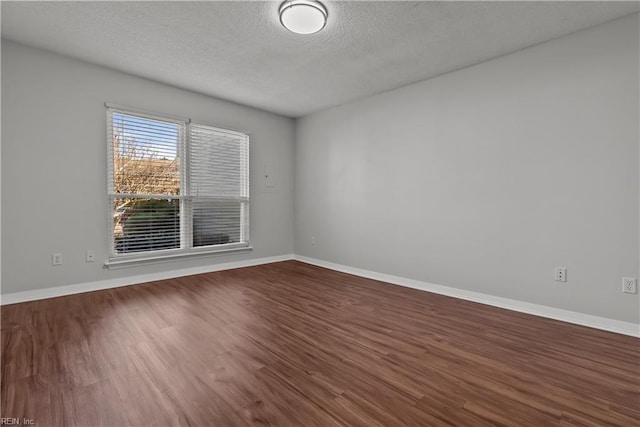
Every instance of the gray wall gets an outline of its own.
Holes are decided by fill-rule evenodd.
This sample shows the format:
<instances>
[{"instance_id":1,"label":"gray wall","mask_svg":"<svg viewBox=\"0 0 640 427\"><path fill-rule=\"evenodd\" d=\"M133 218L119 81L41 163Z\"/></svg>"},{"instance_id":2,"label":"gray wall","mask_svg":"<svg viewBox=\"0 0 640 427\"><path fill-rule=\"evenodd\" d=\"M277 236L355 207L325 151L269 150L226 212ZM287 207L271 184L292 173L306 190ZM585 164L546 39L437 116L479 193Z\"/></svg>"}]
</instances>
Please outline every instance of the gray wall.
<instances>
[{"instance_id":1,"label":"gray wall","mask_svg":"<svg viewBox=\"0 0 640 427\"><path fill-rule=\"evenodd\" d=\"M295 156L295 253L341 264L462 289L631 322L639 322L639 296L620 293L622 276L639 277L639 34L637 14L466 69L308 116L297 122ZM554 281L554 266L568 268L568 282L563 284ZM311 236L317 237L317 245L311 245Z\"/></svg>"},{"instance_id":2,"label":"gray wall","mask_svg":"<svg viewBox=\"0 0 640 427\"><path fill-rule=\"evenodd\" d=\"M293 210L292 199L294 120L132 76L3 40L2 49L2 294L219 263L290 254L293 248L292 223ZM161 113L191 118L200 122L226 127L249 130L251 134L251 239L254 251L240 255L209 257L107 271L102 263L108 255L107 229L109 221L106 192L106 124L105 101ZM264 191L260 180L265 164L277 171L277 188ZM63 252L64 266L51 266L51 252ZM96 250L97 263L85 263L86 249Z\"/></svg>"},{"instance_id":3,"label":"gray wall","mask_svg":"<svg viewBox=\"0 0 640 427\"><path fill-rule=\"evenodd\" d=\"M463 70L298 119L294 159L294 122L289 119L157 83L2 40L2 294L291 253L294 233L296 254L394 275L626 321L639 322L639 296L621 294L621 276L639 277L639 147L638 14ZM104 101L251 131L252 253L189 260L106 271L100 262L107 257L106 140ZM276 172L276 188L264 188L260 180L265 165ZM567 266L569 281L564 285L553 281L553 267ZM64 266L51 267L51 252L63 252ZM85 250L95 249L98 262L84 263ZM295 211L292 196L294 163L296 168Z\"/></svg>"}]
</instances>

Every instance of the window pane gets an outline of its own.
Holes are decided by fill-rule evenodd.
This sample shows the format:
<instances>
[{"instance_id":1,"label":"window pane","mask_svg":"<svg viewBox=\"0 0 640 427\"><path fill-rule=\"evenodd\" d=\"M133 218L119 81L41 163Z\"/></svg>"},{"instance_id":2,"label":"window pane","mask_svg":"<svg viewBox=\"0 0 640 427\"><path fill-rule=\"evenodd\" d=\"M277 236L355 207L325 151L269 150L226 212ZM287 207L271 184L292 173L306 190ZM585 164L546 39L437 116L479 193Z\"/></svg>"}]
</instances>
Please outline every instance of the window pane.
<instances>
[{"instance_id":1,"label":"window pane","mask_svg":"<svg viewBox=\"0 0 640 427\"><path fill-rule=\"evenodd\" d=\"M242 134L202 125L190 124L190 131L189 162L190 191L189 195L197 197L248 197L248 136Z\"/></svg>"},{"instance_id":2,"label":"window pane","mask_svg":"<svg viewBox=\"0 0 640 427\"><path fill-rule=\"evenodd\" d=\"M177 124L115 112L112 115L113 179L114 193L127 194L160 194L175 195L180 193L180 180L179 142L181 127Z\"/></svg>"},{"instance_id":3,"label":"window pane","mask_svg":"<svg viewBox=\"0 0 640 427\"><path fill-rule=\"evenodd\" d=\"M236 243L242 243L231 247L249 246L249 136L245 133L144 113L126 112L117 108L108 108L109 145L110 149L108 177L113 236L112 256L135 254L131 259L142 259L146 256L156 256L155 252L160 251L177 254L188 254L192 247L212 247Z\"/></svg>"},{"instance_id":4,"label":"window pane","mask_svg":"<svg viewBox=\"0 0 640 427\"><path fill-rule=\"evenodd\" d=\"M113 221L114 231L114 247L116 254L123 254L138 252L180 248L180 204L179 200L132 198L120 198L115 200Z\"/></svg>"},{"instance_id":5,"label":"window pane","mask_svg":"<svg viewBox=\"0 0 640 427\"><path fill-rule=\"evenodd\" d=\"M199 199L193 202L193 247L242 242L242 225L244 221L245 210L243 208L244 202L228 201L212 201Z\"/></svg>"}]
</instances>

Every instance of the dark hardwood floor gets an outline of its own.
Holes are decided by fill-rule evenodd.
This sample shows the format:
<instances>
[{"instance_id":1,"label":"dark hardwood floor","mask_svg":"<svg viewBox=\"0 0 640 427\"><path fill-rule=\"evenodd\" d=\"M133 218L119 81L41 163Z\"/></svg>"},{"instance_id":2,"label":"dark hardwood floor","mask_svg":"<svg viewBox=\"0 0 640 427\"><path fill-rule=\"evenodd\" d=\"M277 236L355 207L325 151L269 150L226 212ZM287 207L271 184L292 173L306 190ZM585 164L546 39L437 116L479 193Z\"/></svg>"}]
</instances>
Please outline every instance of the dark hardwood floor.
<instances>
[{"instance_id":1,"label":"dark hardwood floor","mask_svg":"<svg viewBox=\"0 0 640 427\"><path fill-rule=\"evenodd\" d=\"M640 339L633 338L373 281L290 261L2 307L1 416L33 419L37 425L70 426L182 425L197 426L273 425L284 426L380 425L461 426L640 425Z\"/></svg>"}]
</instances>

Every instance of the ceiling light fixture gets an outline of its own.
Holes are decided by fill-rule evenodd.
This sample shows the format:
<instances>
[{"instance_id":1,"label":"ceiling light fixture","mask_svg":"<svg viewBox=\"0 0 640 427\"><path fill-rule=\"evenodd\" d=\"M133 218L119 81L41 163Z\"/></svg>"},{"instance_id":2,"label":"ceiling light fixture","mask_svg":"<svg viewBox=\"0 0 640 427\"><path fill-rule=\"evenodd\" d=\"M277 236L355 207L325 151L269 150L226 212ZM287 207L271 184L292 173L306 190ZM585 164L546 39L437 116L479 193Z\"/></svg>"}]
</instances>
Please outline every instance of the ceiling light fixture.
<instances>
[{"instance_id":1,"label":"ceiling light fixture","mask_svg":"<svg viewBox=\"0 0 640 427\"><path fill-rule=\"evenodd\" d=\"M286 28L291 31L298 34L312 34L318 32L326 25L327 19L327 10L319 1L313 0L288 0L281 4L279 11L281 24Z\"/></svg>"}]
</instances>

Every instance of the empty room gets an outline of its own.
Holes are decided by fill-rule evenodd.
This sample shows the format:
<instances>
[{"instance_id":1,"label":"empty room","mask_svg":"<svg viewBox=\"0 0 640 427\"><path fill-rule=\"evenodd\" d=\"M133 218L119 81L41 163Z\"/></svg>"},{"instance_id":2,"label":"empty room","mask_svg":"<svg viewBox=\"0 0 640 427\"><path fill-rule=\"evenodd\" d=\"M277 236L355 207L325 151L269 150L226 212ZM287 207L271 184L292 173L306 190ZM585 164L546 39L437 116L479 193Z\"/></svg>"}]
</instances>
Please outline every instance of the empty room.
<instances>
[{"instance_id":1,"label":"empty room","mask_svg":"<svg viewBox=\"0 0 640 427\"><path fill-rule=\"evenodd\" d=\"M284 1L153 1L1 2L1 374L0 425L63 426L640 426L640 3L636 1Z\"/></svg>"}]
</instances>

